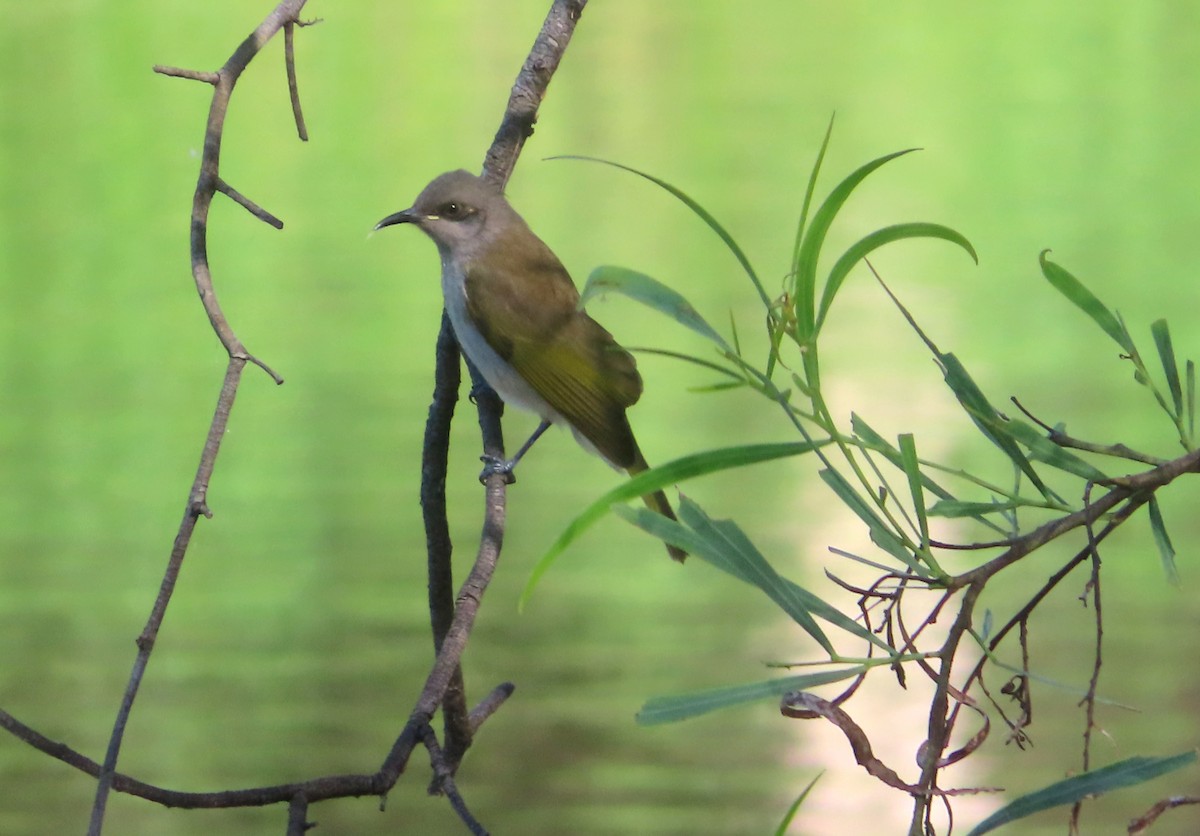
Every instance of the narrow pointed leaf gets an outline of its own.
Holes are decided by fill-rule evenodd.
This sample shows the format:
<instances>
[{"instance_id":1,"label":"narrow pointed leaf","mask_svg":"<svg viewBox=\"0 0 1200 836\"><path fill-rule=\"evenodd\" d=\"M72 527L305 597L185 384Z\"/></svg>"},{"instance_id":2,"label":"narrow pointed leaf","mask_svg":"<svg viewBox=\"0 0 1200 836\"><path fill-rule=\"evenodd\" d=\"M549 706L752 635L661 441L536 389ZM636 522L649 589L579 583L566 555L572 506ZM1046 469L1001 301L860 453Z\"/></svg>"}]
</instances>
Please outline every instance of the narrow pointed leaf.
<instances>
[{"instance_id":1,"label":"narrow pointed leaf","mask_svg":"<svg viewBox=\"0 0 1200 836\"><path fill-rule=\"evenodd\" d=\"M857 413L851 413L851 426L853 433L868 444L872 450L881 454L891 463L898 468L903 469L902 457L900 451L893 446L870 426ZM941 486L923 472L919 475L924 489L943 499L953 499L952 493Z\"/></svg>"},{"instance_id":2,"label":"narrow pointed leaf","mask_svg":"<svg viewBox=\"0 0 1200 836\"><path fill-rule=\"evenodd\" d=\"M967 836L981 836L1004 825L1044 810L1075 803L1088 797L1145 782L1195 762L1197 756L1195 750L1168 757L1153 758L1145 757L1132 757L1109 766L1085 772L1052 784L1042 789L1016 799L1008 805L980 822Z\"/></svg>"},{"instance_id":3,"label":"narrow pointed leaf","mask_svg":"<svg viewBox=\"0 0 1200 836\"><path fill-rule=\"evenodd\" d=\"M1031 424L1019 419L1011 418L1007 420L998 420L990 425L995 431L1006 433L1027 447L1032 458L1091 481L1102 481L1108 478L1103 472L1086 461L1053 442Z\"/></svg>"},{"instance_id":4,"label":"narrow pointed leaf","mask_svg":"<svg viewBox=\"0 0 1200 836\"><path fill-rule=\"evenodd\" d=\"M686 509L689 501L683 497L679 511L680 518L686 518L686 524L671 520L646 508L636 508L620 505L613 508L614 513L650 533L724 570L763 591L829 654L835 650L828 638L814 620L803 602L775 571L737 528L726 520L724 525L714 522L696 508Z\"/></svg>"},{"instance_id":5,"label":"narrow pointed leaf","mask_svg":"<svg viewBox=\"0 0 1200 836\"><path fill-rule=\"evenodd\" d=\"M1015 499L1005 501L977 502L950 500L941 500L928 509L929 515L946 518L978 517L982 515L1012 510L1021 507L1043 507L1040 503Z\"/></svg>"},{"instance_id":6,"label":"narrow pointed leaf","mask_svg":"<svg viewBox=\"0 0 1200 836\"><path fill-rule=\"evenodd\" d=\"M1180 579L1175 559L1176 554L1163 520L1160 507L1156 496L1152 496L1149 501L1149 517L1154 538L1168 582L1175 586L1180 586Z\"/></svg>"},{"instance_id":7,"label":"narrow pointed leaf","mask_svg":"<svg viewBox=\"0 0 1200 836\"><path fill-rule=\"evenodd\" d=\"M944 368L944 378L959 401L982 433L1006 454L1044 496L1051 498L1053 494L1040 478L1027 458L1009 434L996 429L1003 426L1003 420L954 354L950 353L939 353L938 358Z\"/></svg>"},{"instance_id":8,"label":"narrow pointed leaf","mask_svg":"<svg viewBox=\"0 0 1200 836\"><path fill-rule=\"evenodd\" d=\"M775 836L786 836L789 830L790 826L801 806L824 773L820 771L805 787L789 807L775 832Z\"/></svg>"},{"instance_id":9,"label":"narrow pointed leaf","mask_svg":"<svg viewBox=\"0 0 1200 836\"><path fill-rule=\"evenodd\" d=\"M1166 319L1160 319L1151 324L1151 330L1172 398L1174 409L1174 416L1178 418L1183 415L1183 390L1168 325Z\"/></svg>"},{"instance_id":10,"label":"narrow pointed leaf","mask_svg":"<svg viewBox=\"0 0 1200 836\"><path fill-rule=\"evenodd\" d=\"M824 240L835 218L854 190L864 179L881 166L898 157L910 153L917 149L907 149L878 158L860 167L844 179L834 188L814 214L810 223L804 234L796 259L795 297L797 308L797 321L798 335L802 345L807 343L814 333L815 317L817 264Z\"/></svg>"},{"instance_id":11,"label":"narrow pointed leaf","mask_svg":"<svg viewBox=\"0 0 1200 836\"><path fill-rule=\"evenodd\" d=\"M929 543L929 529L922 485L920 467L915 445L915 438L910 432L899 436L898 440L902 457L903 468L907 478L914 509L917 515L922 549L927 548Z\"/></svg>"},{"instance_id":12,"label":"narrow pointed leaf","mask_svg":"<svg viewBox=\"0 0 1200 836\"><path fill-rule=\"evenodd\" d=\"M907 566L913 571L924 577L928 577L928 572L914 557L912 553L899 538L876 513L874 509L859 495L840 473L826 468L818 474L843 502L851 510L867 525L872 542Z\"/></svg>"},{"instance_id":13,"label":"narrow pointed leaf","mask_svg":"<svg viewBox=\"0 0 1200 836\"><path fill-rule=\"evenodd\" d=\"M807 225L808 217L816 185L826 152L830 143L835 117L836 114L832 114L820 147L809 176L797 226L792 258L792 273L798 273L799 255Z\"/></svg>"},{"instance_id":14,"label":"narrow pointed leaf","mask_svg":"<svg viewBox=\"0 0 1200 836\"><path fill-rule=\"evenodd\" d=\"M673 722L701 715L720 709L765 699L778 698L792 691L805 690L851 678L862 673L864 668L859 666L819 673L801 675L742 685L725 687L685 694L651 698L643 706L636 718L638 725L653 725Z\"/></svg>"},{"instance_id":15,"label":"narrow pointed leaf","mask_svg":"<svg viewBox=\"0 0 1200 836\"><path fill-rule=\"evenodd\" d=\"M600 158L578 155L563 155L549 158L579 160L595 162L611 166L639 176L655 184L669 193L682 202L706 224L724 243L737 260L750 279L765 306L771 306L771 300L747 257L728 231L706 210L698 203L679 189L663 180L640 170L618 163Z\"/></svg>"},{"instance_id":16,"label":"narrow pointed leaf","mask_svg":"<svg viewBox=\"0 0 1200 836\"><path fill-rule=\"evenodd\" d=\"M650 276L640 272L618 266L604 265L594 269L586 281L579 303L581 309L588 302L609 292L616 292L641 303L674 319L679 323L714 343L725 352L734 353L732 348L725 341L681 294Z\"/></svg>"},{"instance_id":17,"label":"narrow pointed leaf","mask_svg":"<svg viewBox=\"0 0 1200 836\"><path fill-rule=\"evenodd\" d=\"M629 501L689 479L724 470L806 453L828 442L796 442L792 443L764 444L725 448L686 456L643 472L620 484L596 500L572 521L534 567L520 598L519 608L523 609L538 581L553 562L571 543L607 513L614 504Z\"/></svg>"},{"instance_id":18,"label":"narrow pointed leaf","mask_svg":"<svg viewBox=\"0 0 1200 836\"><path fill-rule=\"evenodd\" d=\"M1195 365L1192 360L1188 360L1186 364L1187 399L1187 419L1189 450L1190 444L1195 439L1195 428L1196 380Z\"/></svg>"},{"instance_id":19,"label":"narrow pointed leaf","mask_svg":"<svg viewBox=\"0 0 1200 836\"><path fill-rule=\"evenodd\" d=\"M1135 348L1125 327L1111 311L1075 277L1065 269L1047 258L1048 249L1039 254L1039 260L1044 277L1071 302L1085 313L1130 355L1135 354Z\"/></svg>"},{"instance_id":20,"label":"narrow pointed leaf","mask_svg":"<svg viewBox=\"0 0 1200 836\"><path fill-rule=\"evenodd\" d=\"M894 650L882 639L814 594L776 573L739 530L738 534L748 547L745 553L729 553L728 544L720 537L710 537L702 524L690 529L684 523L670 520L646 508L618 505L613 507L613 512L652 535L683 549L693 556L763 591L785 610L828 651L833 652L822 631L813 624L813 630L808 630L804 614L808 613L877 646L891 654ZM689 522L695 519L694 514L698 513L702 521L709 519L692 501L684 497L681 501L680 516ZM737 529L732 522L722 521L727 525ZM764 567L753 566L760 560Z\"/></svg>"},{"instance_id":21,"label":"narrow pointed leaf","mask_svg":"<svg viewBox=\"0 0 1200 836\"><path fill-rule=\"evenodd\" d=\"M869 254L883 245L900 240L918 238L931 238L942 239L956 244L966 251L977 264L978 257L973 247L967 239L955 230L939 224L919 222L912 222L885 227L866 236L848 249L832 267L824 285L813 334L820 331L834 298L850 271Z\"/></svg>"}]
</instances>

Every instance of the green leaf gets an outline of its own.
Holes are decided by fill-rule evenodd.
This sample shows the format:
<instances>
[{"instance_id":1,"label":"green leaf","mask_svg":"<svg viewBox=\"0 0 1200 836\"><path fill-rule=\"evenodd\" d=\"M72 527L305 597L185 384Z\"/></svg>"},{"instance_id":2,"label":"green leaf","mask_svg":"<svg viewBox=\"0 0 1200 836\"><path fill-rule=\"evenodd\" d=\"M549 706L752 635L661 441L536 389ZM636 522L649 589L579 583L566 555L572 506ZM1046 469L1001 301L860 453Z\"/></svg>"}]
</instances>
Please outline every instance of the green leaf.
<instances>
[{"instance_id":1,"label":"green leaf","mask_svg":"<svg viewBox=\"0 0 1200 836\"><path fill-rule=\"evenodd\" d=\"M806 453L829 442L805 442L750 445L726 448L689 455L643 472L620 484L596 500L574 519L540 559L532 571L519 600L519 609L523 609L538 581L553 562L571 543L607 513L614 504L629 501L689 479L724 470Z\"/></svg>"},{"instance_id":2,"label":"green leaf","mask_svg":"<svg viewBox=\"0 0 1200 836\"><path fill-rule=\"evenodd\" d=\"M799 255L807 225L807 221L820 171L830 142L836 114L832 114L808 179L797 227L792 256L792 267L793 273L798 272Z\"/></svg>"},{"instance_id":3,"label":"green leaf","mask_svg":"<svg viewBox=\"0 0 1200 836\"><path fill-rule=\"evenodd\" d=\"M1071 302L1084 312L1130 355L1136 354L1136 350L1126 328L1110 310L1075 277L1065 269L1046 258L1050 250L1046 248L1038 257L1044 277Z\"/></svg>"},{"instance_id":4,"label":"green leaf","mask_svg":"<svg viewBox=\"0 0 1200 836\"><path fill-rule=\"evenodd\" d=\"M794 298L797 306L797 325L799 342L803 345L808 343L815 332L815 314L817 263L824 240L836 216L857 186L874 171L891 160L909 153L918 149L907 149L878 158L860 167L840 182L831 192L815 213L804 235L796 257Z\"/></svg>"},{"instance_id":5,"label":"green leaf","mask_svg":"<svg viewBox=\"0 0 1200 836\"><path fill-rule=\"evenodd\" d=\"M1177 587L1181 584L1175 559L1176 552L1172 544L1163 520L1160 507L1156 496L1151 496L1149 503L1149 517L1154 538L1168 582Z\"/></svg>"},{"instance_id":6,"label":"green leaf","mask_svg":"<svg viewBox=\"0 0 1200 836\"><path fill-rule=\"evenodd\" d=\"M1195 426L1196 380L1195 365L1192 360L1187 360L1186 365L1187 403L1188 449L1191 449L1190 443L1195 437Z\"/></svg>"},{"instance_id":7,"label":"green leaf","mask_svg":"<svg viewBox=\"0 0 1200 836\"><path fill-rule=\"evenodd\" d=\"M858 414L851 413L851 428L855 435L868 445L870 449L881 454L897 468L904 469L901 453L862 419ZM939 484L922 472L920 475L921 483L924 489L943 499L951 499L953 496L951 492L943 488Z\"/></svg>"},{"instance_id":8,"label":"green leaf","mask_svg":"<svg viewBox=\"0 0 1200 836\"><path fill-rule=\"evenodd\" d=\"M1028 459L1008 433L1004 432L1005 422L954 354L937 352L937 356L944 370L944 379L981 432L1008 456L1013 463L1023 472L1045 497L1050 498L1054 496L1033 468Z\"/></svg>"},{"instance_id":9,"label":"green leaf","mask_svg":"<svg viewBox=\"0 0 1200 836\"><path fill-rule=\"evenodd\" d=\"M609 292L616 292L641 303L668 316L712 342L727 353L735 353L726 341L717 333L685 298L670 287L643 273L618 266L603 265L593 269L586 282L579 303L580 310L588 302Z\"/></svg>"},{"instance_id":10,"label":"green leaf","mask_svg":"<svg viewBox=\"0 0 1200 836\"><path fill-rule=\"evenodd\" d=\"M849 273L856 265L873 251L886 244L896 241L915 238L939 238L956 244L968 253L978 265L978 256L969 241L957 231L943 225L931 223L913 222L889 226L871 233L850 247L838 260L831 269L824 286L814 328L814 335L820 331L835 296Z\"/></svg>"},{"instance_id":11,"label":"green leaf","mask_svg":"<svg viewBox=\"0 0 1200 836\"><path fill-rule=\"evenodd\" d=\"M627 521L750 585L757 587L771 598L829 652L833 651L822 631L807 617L809 613L877 646L891 655L894 651L887 643L861 624L802 587L779 575L734 523L727 521L714 522L690 499L682 496L680 511L681 522L668 519L644 507L614 506L612 511ZM724 531L713 534L713 527L724 527ZM730 541L739 545L731 548Z\"/></svg>"},{"instance_id":12,"label":"green leaf","mask_svg":"<svg viewBox=\"0 0 1200 836\"><path fill-rule=\"evenodd\" d=\"M1006 433L1028 448L1030 457L1093 482L1105 481L1108 477L1102 471L1052 441L1041 432L1025 421L1013 418L1001 421L998 417L992 428Z\"/></svg>"},{"instance_id":13,"label":"green leaf","mask_svg":"<svg viewBox=\"0 0 1200 836\"><path fill-rule=\"evenodd\" d=\"M1088 797L1145 782L1195 762L1197 756L1195 751L1188 751L1175 756L1158 758L1132 757L1109 766L1076 775L1019 798L979 823L967 836L981 836L1001 826L1044 810L1075 803Z\"/></svg>"},{"instance_id":14,"label":"green leaf","mask_svg":"<svg viewBox=\"0 0 1200 836\"><path fill-rule=\"evenodd\" d=\"M914 436L910 433L905 433L898 437L904 471L907 478L914 509L917 515L922 549L927 548L929 543L929 530L924 498L919 461L916 450Z\"/></svg>"},{"instance_id":15,"label":"green leaf","mask_svg":"<svg viewBox=\"0 0 1200 836\"><path fill-rule=\"evenodd\" d=\"M1179 371L1174 352L1168 325L1166 319L1160 319L1151 324L1151 331L1164 371L1174 406L1174 417L1181 418L1183 414L1183 391Z\"/></svg>"},{"instance_id":16,"label":"green leaf","mask_svg":"<svg viewBox=\"0 0 1200 836\"><path fill-rule=\"evenodd\" d=\"M825 672L800 675L744 685L730 686L685 694L651 698L643 706L636 718L638 725L652 725L675 722L733 706L769 698L778 698L791 691L806 690L819 686L845 680L861 674L866 669L862 666Z\"/></svg>"},{"instance_id":17,"label":"green leaf","mask_svg":"<svg viewBox=\"0 0 1200 836\"><path fill-rule=\"evenodd\" d=\"M814 620L803 600L793 592L799 587L786 584L733 521L713 521L696 504L681 496L678 512L681 521L671 520L646 508L631 508L620 504L612 509L615 513L647 531L760 589L786 613L830 655L836 651L828 638Z\"/></svg>"},{"instance_id":18,"label":"green leaf","mask_svg":"<svg viewBox=\"0 0 1200 836\"><path fill-rule=\"evenodd\" d=\"M549 160L565 159L595 162L611 166L639 176L657 185L682 202L717 234L738 261L752 282L766 308L771 307L771 298L766 292L760 280L745 254L730 234L713 216L698 203L676 187L650 174L622 164L600 158L578 155L562 155L548 158Z\"/></svg>"},{"instance_id":19,"label":"green leaf","mask_svg":"<svg viewBox=\"0 0 1200 836\"><path fill-rule=\"evenodd\" d=\"M978 517L982 515L1012 510L1021 507L1044 507L1041 503L1018 499L1004 501L976 502L953 500L941 500L928 509L928 513L932 516L951 518Z\"/></svg>"},{"instance_id":20,"label":"green leaf","mask_svg":"<svg viewBox=\"0 0 1200 836\"><path fill-rule=\"evenodd\" d=\"M924 577L928 577L929 573L916 559L903 542L875 512L873 508L859 495L839 472L829 469L823 469L818 475L827 484L849 509L853 511L868 527L871 539L874 543L910 568L914 572Z\"/></svg>"},{"instance_id":21,"label":"green leaf","mask_svg":"<svg viewBox=\"0 0 1200 836\"><path fill-rule=\"evenodd\" d=\"M789 807L775 832L775 836L785 836L796 814L818 781L824 773L820 771L805 787Z\"/></svg>"}]
</instances>

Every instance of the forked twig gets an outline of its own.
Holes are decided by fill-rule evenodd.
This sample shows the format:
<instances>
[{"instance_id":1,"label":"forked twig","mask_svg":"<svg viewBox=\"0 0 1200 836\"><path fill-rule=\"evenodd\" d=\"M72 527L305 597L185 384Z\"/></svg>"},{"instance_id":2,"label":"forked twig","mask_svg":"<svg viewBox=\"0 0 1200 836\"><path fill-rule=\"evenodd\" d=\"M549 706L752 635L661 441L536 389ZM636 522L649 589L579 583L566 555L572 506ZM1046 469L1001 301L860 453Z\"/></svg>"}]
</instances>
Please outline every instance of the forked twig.
<instances>
[{"instance_id":1,"label":"forked twig","mask_svg":"<svg viewBox=\"0 0 1200 836\"><path fill-rule=\"evenodd\" d=\"M215 74L155 68L165 74L205 81L215 86L206 129L200 172L193 202L191 229L191 257L193 278L212 327L229 355L229 362L199 464L156 600L137 642L138 652L115 721L99 776L88 830L89 836L100 836L127 722L199 515L211 516L207 503L208 487L245 364L253 361L280 383L282 379L249 353L228 323L218 303L208 265L206 241L208 213L213 197L223 184L219 174L219 157L225 115L236 81L259 50L286 21L294 20L307 0L283 0Z\"/></svg>"}]
</instances>

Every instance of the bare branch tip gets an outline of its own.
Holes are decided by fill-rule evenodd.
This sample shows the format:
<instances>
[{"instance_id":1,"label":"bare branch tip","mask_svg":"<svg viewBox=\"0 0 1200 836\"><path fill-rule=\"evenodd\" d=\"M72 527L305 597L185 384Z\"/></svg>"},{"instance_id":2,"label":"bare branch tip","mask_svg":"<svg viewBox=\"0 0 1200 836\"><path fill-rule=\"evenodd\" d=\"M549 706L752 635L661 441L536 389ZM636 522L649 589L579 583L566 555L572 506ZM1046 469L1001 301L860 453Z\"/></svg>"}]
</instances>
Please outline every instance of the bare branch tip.
<instances>
[{"instance_id":1,"label":"bare branch tip","mask_svg":"<svg viewBox=\"0 0 1200 836\"><path fill-rule=\"evenodd\" d=\"M192 70L166 65L154 65L152 70L156 73L168 76L204 82L215 86L219 81L220 76L217 72Z\"/></svg>"},{"instance_id":2,"label":"bare branch tip","mask_svg":"<svg viewBox=\"0 0 1200 836\"><path fill-rule=\"evenodd\" d=\"M257 366L270 376L277 385L281 385L285 382L283 378L264 362L252 355L246 355L247 360Z\"/></svg>"},{"instance_id":3,"label":"bare branch tip","mask_svg":"<svg viewBox=\"0 0 1200 836\"><path fill-rule=\"evenodd\" d=\"M217 177L215 186L217 190L236 202L257 218L277 229L282 230L284 226L284 222L243 195L221 178Z\"/></svg>"}]
</instances>

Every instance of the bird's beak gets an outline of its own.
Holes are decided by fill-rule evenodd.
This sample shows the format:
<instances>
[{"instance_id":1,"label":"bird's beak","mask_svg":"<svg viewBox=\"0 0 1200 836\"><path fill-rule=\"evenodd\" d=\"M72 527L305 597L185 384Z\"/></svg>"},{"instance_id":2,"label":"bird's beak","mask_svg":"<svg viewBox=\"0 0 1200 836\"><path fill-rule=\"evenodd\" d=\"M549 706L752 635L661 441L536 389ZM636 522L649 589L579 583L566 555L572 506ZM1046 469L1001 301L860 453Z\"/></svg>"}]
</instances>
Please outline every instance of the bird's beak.
<instances>
[{"instance_id":1,"label":"bird's beak","mask_svg":"<svg viewBox=\"0 0 1200 836\"><path fill-rule=\"evenodd\" d=\"M411 208L389 215L383 219L374 226L374 230L377 231L385 227L398 224L409 223L417 223L421 216L415 212Z\"/></svg>"}]
</instances>

